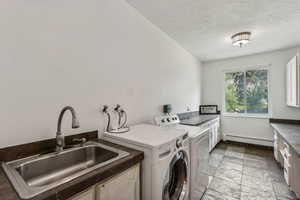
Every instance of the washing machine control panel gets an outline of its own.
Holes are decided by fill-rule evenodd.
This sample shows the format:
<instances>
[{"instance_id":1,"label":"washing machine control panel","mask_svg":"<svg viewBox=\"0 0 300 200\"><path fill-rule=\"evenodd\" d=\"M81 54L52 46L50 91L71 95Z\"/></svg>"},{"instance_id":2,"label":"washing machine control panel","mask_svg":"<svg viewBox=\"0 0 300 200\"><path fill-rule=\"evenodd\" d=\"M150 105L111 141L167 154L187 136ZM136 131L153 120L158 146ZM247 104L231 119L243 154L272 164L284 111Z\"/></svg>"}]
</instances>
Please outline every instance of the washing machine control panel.
<instances>
[{"instance_id":1,"label":"washing machine control panel","mask_svg":"<svg viewBox=\"0 0 300 200\"><path fill-rule=\"evenodd\" d=\"M177 124L180 123L179 117L175 114L165 114L167 115L160 116L156 116L154 120L155 120L156 125L161 126L165 126L173 124Z\"/></svg>"}]
</instances>

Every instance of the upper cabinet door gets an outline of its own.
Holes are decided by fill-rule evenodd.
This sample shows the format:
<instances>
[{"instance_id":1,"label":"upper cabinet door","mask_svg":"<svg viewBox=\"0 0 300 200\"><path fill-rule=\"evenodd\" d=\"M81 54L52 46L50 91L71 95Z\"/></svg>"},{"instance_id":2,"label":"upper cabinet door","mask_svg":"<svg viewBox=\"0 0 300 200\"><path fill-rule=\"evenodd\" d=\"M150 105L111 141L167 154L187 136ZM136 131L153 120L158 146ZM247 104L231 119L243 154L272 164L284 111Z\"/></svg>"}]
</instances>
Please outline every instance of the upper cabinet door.
<instances>
[{"instance_id":1,"label":"upper cabinet door","mask_svg":"<svg viewBox=\"0 0 300 200\"><path fill-rule=\"evenodd\" d=\"M300 101L299 94L299 81L300 83L299 76L300 71L299 66L299 56L294 56L287 65L286 70L286 87L287 94L286 92L287 98L286 96L287 104L288 106L297 107L299 107L299 99Z\"/></svg>"}]
</instances>

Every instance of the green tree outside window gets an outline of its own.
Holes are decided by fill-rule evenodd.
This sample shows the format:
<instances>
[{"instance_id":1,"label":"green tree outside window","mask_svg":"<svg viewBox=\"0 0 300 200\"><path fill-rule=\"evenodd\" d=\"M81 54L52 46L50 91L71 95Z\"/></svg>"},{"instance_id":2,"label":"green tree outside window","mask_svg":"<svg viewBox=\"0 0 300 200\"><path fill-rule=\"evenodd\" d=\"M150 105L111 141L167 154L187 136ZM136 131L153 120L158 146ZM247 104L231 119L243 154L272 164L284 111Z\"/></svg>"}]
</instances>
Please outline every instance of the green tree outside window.
<instances>
[{"instance_id":1,"label":"green tree outside window","mask_svg":"<svg viewBox=\"0 0 300 200\"><path fill-rule=\"evenodd\" d=\"M225 111L229 113L247 113L260 114L264 114L268 113L268 70L249 70L245 72L235 72L225 73L225 82L226 86L225 91Z\"/></svg>"}]
</instances>

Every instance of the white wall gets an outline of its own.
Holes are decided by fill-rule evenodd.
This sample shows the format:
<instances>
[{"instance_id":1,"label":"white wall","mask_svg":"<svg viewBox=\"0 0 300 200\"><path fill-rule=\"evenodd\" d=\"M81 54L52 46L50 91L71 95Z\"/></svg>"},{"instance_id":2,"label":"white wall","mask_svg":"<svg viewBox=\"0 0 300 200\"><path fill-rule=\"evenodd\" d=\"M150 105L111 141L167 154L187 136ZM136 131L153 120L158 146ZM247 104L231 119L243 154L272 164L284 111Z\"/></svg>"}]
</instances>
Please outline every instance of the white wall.
<instances>
[{"instance_id":1,"label":"white wall","mask_svg":"<svg viewBox=\"0 0 300 200\"><path fill-rule=\"evenodd\" d=\"M271 94L270 98L271 108L271 113L273 118L295 119L300 119L300 110L298 109L287 107L285 101L285 68L286 64L296 53L300 51L300 48L293 48L285 50L278 51L248 56L240 57L204 63L203 65L202 96L202 103L207 104L217 104L222 108L223 99L224 77L224 70L242 69L249 67L254 67L258 65L266 65L271 64L270 69L270 88ZM272 139L272 136L268 119L244 118L224 117L223 115L222 120L224 133L235 136L243 136L264 139Z\"/></svg>"},{"instance_id":2,"label":"white wall","mask_svg":"<svg viewBox=\"0 0 300 200\"><path fill-rule=\"evenodd\" d=\"M70 130L70 114L66 115L66 119L63 126L63 131L68 134L98 129L103 130L104 117L99 108L104 104L112 105L119 103L125 107L128 113L131 124L151 120L153 116L161 113L161 104L172 103L175 112L184 112L188 104L195 111L200 103L200 63L165 34L153 25L122 0L25 0L6 0L1 2L0 13L0 70L0 88L1 94L0 113L0 147L55 137L57 119L61 108L66 105L73 105L77 112L81 123L81 129Z\"/></svg>"}]
</instances>

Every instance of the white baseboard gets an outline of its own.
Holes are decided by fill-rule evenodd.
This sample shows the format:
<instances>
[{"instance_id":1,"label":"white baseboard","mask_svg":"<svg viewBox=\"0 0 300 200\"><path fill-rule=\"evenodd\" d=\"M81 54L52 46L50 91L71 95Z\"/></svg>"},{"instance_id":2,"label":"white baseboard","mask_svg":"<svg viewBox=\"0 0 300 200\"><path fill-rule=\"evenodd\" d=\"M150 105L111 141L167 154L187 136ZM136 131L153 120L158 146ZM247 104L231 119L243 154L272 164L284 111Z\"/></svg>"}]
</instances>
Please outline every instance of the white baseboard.
<instances>
[{"instance_id":1,"label":"white baseboard","mask_svg":"<svg viewBox=\"0 0 300 200\"><path fill-rule=\"evenodd\" d=\"M273 140L269 139L264 139L249 137L234 135L224 135L223 138L224 141L232 141L244 143L259 145L273 147L273 142L274 144Z\"/></svg>"}]
</instances>

